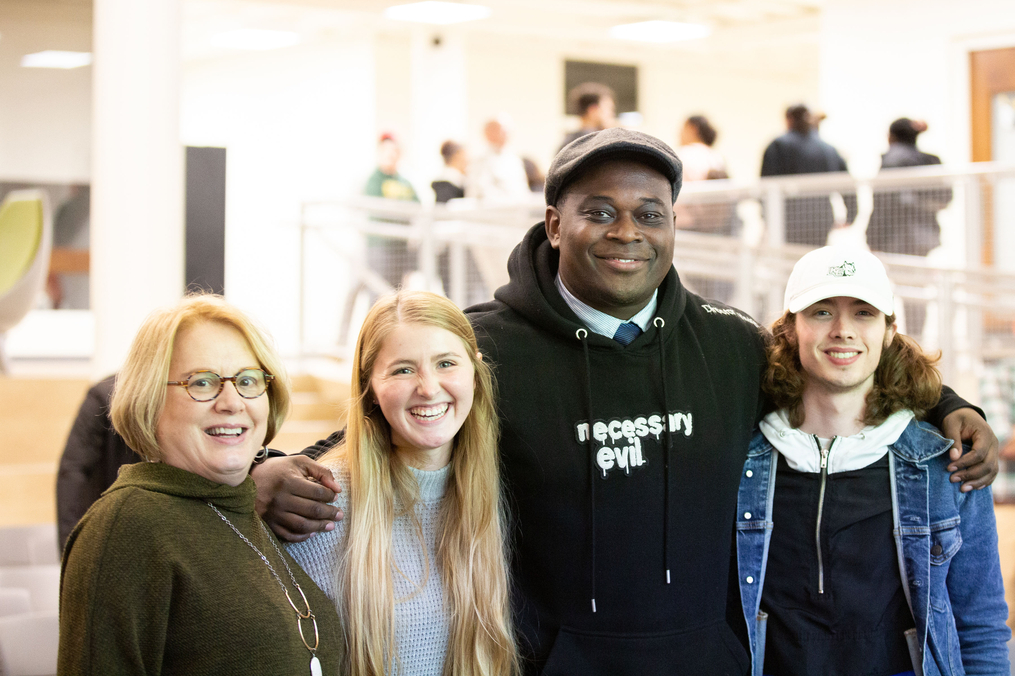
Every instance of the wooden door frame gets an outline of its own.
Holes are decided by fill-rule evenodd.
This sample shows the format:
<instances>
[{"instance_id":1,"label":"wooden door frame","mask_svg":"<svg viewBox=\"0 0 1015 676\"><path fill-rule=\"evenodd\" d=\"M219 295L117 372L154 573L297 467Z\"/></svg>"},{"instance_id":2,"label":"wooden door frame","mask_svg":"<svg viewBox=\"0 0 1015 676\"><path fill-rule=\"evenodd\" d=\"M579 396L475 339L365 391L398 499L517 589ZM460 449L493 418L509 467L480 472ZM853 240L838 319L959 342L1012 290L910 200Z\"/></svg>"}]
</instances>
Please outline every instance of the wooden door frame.
<instances>
[{"instance_id":1,"label":"wooden door frame","mask_svg":"<svg viewBox=\"0 0 1015 676\"><path fill-rule=\"evenodd\" d=\"M1007 91L1015 91L1015 47L1003 48L969 52L970 76L971 146L971 158L973 162L988 161L992 160L991 111L993 98L996 94Z\"/></svg>"},{"instance_id":2,"label":"wooden door frame","mask_svg":"<svg viewBox=\"0 0 1015 676\"><path fill-rule=\"evenodd\" d=\"M994 96L1000 92L1015 91L1015 47L969 51L971 154L972 162L992 161L992 107ZM981 210L982 218L982 229L981 262L987 266L994 265L994 251L990 243L993 239L994 229L993 198L993 185L983 181Z\"/></svg>"}]
</instances>

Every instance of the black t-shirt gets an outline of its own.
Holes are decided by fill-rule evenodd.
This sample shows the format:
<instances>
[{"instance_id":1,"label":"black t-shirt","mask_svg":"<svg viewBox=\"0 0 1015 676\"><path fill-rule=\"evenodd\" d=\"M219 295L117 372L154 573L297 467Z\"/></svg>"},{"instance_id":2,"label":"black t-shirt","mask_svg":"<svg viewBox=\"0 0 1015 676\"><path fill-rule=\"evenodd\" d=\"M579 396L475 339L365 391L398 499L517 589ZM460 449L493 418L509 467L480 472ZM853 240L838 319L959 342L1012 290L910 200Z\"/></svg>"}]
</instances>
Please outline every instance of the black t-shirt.
<instances>
[{"instance_id":1,"label":"black t-shirt","mask_svg":"<svg viewBox=\"0 0 1015 676\"><path fill-rule=\"evenodd\" d=\"M821 518L820 563L815 539L822 474L793 471L780 454L772 518L774 522L761 608L769 614L763 673L774 676L804 675L889 676L913 669L904 633L915 624L903 591L893 536L893 521L887 456L863 469L832 474L827 477ZM823 593L818 591L822 572Z\"/></svg>"}]
</instances>

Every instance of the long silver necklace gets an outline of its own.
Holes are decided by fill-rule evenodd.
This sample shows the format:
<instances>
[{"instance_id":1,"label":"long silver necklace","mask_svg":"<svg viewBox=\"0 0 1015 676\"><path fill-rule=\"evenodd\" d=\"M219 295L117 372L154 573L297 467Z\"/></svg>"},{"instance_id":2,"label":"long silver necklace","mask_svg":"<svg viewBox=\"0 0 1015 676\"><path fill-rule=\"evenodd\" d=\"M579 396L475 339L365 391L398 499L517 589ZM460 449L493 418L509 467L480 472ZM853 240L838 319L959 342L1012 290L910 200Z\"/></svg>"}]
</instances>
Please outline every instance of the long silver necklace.
<instances>
[{"instance_id":1,"label":"long silver necklace","mask_svg":"<svg viewBox=\"0 0 1015 676\"><path fill-rule=\"evenodd\" d=\"M282 589L290 605L297 614L297 626L301 639L311 654L310 669L311 676L322 676L322 668L316 655L316 651L319 645L319 634L315 616L311 611L308 601L284 557L262 521L257 519L268 541L272 545L287 571L295 588L299 593L306 608L306 613L301 612L294 603L284 583L267 558L248 538L244 536L224 514L210 502L205 503L260 557ZM302 625L302 620L311 620L314 631L314 646L311 647L305 635Z\"/></svg>"}]
</instances>

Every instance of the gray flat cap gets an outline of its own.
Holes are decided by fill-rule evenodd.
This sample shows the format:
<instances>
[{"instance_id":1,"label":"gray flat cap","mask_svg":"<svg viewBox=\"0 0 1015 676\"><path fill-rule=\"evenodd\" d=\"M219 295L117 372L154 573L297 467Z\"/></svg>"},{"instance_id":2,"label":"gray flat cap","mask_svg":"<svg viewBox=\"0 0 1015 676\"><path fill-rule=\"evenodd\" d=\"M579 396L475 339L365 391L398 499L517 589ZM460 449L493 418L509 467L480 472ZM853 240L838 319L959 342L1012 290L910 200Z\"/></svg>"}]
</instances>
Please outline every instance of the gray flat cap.
<instances>
[{"instance_id":1,"label":"gray flat cap","mask_svg":"<svg viewBox=\"0 0 1015 676\"><path fill-rule=\"evenodd\" d=\"M661 173L671 184L672 198L675 203L682 184L682 163L672 148L663 141L641 132L619 128L612 128L584 135L573 141L559 151L551 163L545 183L545 204L555 206L565 187L576 178L587 168L609 159L630 159L643 162Z\"/></svg>"}]
</instances>

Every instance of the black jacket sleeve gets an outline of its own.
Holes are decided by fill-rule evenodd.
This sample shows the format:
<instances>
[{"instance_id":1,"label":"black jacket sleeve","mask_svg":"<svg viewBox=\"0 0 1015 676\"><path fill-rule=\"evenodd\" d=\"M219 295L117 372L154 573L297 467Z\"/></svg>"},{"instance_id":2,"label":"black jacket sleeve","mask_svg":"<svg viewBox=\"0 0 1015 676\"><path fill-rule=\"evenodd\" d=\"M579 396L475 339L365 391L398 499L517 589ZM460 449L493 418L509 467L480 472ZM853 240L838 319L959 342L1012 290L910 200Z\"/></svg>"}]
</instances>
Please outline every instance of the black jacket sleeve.
<instances>
[{"instance_id":1,"label":"black jacket sleeve","mask_svg":"<svg viewBox=\"0 0 1015 676\"><path fill-rule=\"evenodd\" d=\"M345 433L345 428L331 434L326 439L317 441L316 443L304 449L300 454L316 460L320 457L327 451L341 443L344 439ZM268 457L282 457L286 455L284 452L273 449L268 449Z\"/></svg>"},{"instance_id":2,"label":"black jacket sleeve","mask_svg":"<svg viewBox=\"0 0 1015 676\"><path fill-rule=\"evenodd\" d=\"M985 415L982 409L973 405L965 400L955 393L950 387L943 385L941 395L937 405L928 411L924 419L941 430L944 418L949 414L961 408L971 408L979 415L985 419Z\"/></svg>"},{"instance_id":3,"label":"black jacket sleeve","mask_svg":"<svg viewBox=\"0 0 1015 676\"><path fill-rule=\"evenodd\" d=\"M115 480L120 466L140 460L113 429L109 416L109 405L115 377L110 376L95 385L89 390L70 431L59 465L56 488L58 532L61 549L75 526L88 509Z\"/></svg>"}]
</instances>

